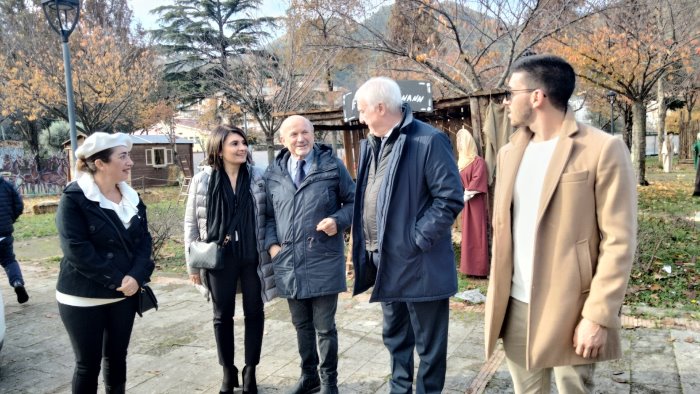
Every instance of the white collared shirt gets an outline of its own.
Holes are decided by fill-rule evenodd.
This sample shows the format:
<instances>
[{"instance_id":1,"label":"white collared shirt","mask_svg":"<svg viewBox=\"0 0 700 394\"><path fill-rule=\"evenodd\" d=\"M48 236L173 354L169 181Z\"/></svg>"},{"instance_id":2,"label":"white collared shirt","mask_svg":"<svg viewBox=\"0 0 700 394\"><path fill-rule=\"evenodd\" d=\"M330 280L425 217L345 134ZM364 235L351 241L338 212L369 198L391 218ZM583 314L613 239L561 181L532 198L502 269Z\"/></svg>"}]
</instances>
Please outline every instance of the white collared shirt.
<instances>
[{"instance_id":1,"label":"white collared shirt","mask_svg":"<svg viewBox=\"0 0 700 394\"><path fill-rule=\"evenodd\" d=\"M131 220L138 212L137 208L139 201L138 193L125 182L118 183L117 186L122 194L122 198L120 202L116 203L108 199L104 196L95 182L93 176L88 173L81 173L78 178L77 182L87 199L99 203L100 208L110 209L115 212L122 222L125 228L129 227Z\"/></svg>"}]
</instances>

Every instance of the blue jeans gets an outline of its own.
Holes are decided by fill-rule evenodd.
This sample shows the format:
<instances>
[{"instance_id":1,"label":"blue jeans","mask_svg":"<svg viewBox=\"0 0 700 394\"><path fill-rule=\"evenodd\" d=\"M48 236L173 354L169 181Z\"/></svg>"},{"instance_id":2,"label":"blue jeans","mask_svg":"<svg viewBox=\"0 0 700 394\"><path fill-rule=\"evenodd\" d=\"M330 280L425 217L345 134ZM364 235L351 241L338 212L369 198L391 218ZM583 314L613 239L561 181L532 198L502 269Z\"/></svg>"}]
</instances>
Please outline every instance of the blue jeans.
<instances>
[{"instance_id":1,"label":"blue jeans","mask_svg":"<svg viewBox=\"0 0 700 394\"><path fill-rule=\"evenodd\" d=\"M0 264L4 269L7 275L10 285L14 286L18 281L20 285L24 286L24 282L21 270L19 264L16 259L13 249L13 236L7 236L0 243Z\"/></svg>"},{"instance_id":2,"label":"blue jeans","mask_svg":"<svg viewBox=\"0 0 700 394\"><path fill-rule=\"evenodd\" d=\"M335 322L335 316L337 307L338 295L333 294L305 299L288 299L292 321L296 329L298 347L301 360L302 375L309 377L317 375L317 368L320 369L320 376L323 385L337 385L338 337ZM318 351L316 340L318 335ZM319 354L320 356L320 368L319 367Z\"/></svg>"},{"instance_id":3,"label":"blue jeans","mask_svg":"<svg viewBox=\"0 0 700 394\"><path fill-rule=\"evenodd\" d=\"M391 356L391 364L392 376L390 382L390 392L394 394L412 393L413 374L414 368L413 352L415 347L420 359L416 382L416 394L441 393L445 382L447 345L449 317L449 298L435 301L421 302L382 302L383 320L383 341Z\"/></svg>"}]
</instances>

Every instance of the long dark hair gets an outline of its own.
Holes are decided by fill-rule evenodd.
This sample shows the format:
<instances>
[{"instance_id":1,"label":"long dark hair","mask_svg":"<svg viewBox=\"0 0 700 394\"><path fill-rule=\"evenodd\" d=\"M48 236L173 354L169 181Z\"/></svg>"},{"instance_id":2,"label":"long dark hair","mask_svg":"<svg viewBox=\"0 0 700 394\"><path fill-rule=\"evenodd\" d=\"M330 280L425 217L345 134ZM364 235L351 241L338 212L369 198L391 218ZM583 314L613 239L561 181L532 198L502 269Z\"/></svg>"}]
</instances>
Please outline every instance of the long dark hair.
<instances>
[{"instance_id":1,"label":"long dark hair","mask_svg":"<svg viewBox=\"0 0 700 394\"><path fill-rule=\"evenodd\" d=\"M223 159L219 156L222 151L224 142L228 135L232 133L240 135L243 139L245 145L248 146L248 140L244 131L234 126L224 125L219 125L213 132L207 144L206 154L207 152L206 160L206 164L217 170L224 168Z\"/></svg>"}]
</instances>

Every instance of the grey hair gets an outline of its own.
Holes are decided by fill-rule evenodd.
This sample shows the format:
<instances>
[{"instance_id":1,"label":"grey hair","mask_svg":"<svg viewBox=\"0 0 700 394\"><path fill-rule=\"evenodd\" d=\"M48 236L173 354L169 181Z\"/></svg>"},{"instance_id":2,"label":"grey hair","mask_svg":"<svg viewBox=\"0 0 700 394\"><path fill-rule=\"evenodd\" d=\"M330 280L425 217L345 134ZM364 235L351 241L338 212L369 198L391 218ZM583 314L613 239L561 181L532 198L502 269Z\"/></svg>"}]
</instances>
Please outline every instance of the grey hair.
<instances>
[{"instance_id":1,"label":"grey hair","mask_svg":"<svg viewBox=\"0 0 700 394\"><path fill-rule=\"evenodd\" d=\"M380 103L384 103L389 113L401 113L402 101L401 90L397 83L392 79L385 77L375 77L370 79L360 86L356 92L354 98L355 102L362 98L368 106L375 106Z\"/></svg>"}]
</instances>

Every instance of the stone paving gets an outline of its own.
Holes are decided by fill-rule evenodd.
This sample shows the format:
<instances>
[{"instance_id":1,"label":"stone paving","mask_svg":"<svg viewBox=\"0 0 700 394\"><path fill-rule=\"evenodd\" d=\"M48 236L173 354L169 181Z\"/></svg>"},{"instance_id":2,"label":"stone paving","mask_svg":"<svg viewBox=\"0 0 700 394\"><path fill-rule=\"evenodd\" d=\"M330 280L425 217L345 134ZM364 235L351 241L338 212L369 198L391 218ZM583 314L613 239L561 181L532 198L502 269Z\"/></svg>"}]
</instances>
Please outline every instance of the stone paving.
<instances>
[{"instance_id":1,"label":"stone paving","mask_svg":"<svg viewBox=\"0 0 700 394\"><path fill-rule=\"evenodd\" d=\"M192 286L182 279L156 275L153 287L160 300L160 310L148 312L142 319L137 316L129 352L127 389L129 393L218 393L221 372L217 359L211 323L211 307ZM0 286L5 301L7 329L5 345L0 354L0 393L69 393L73 365L73 353L58 314L55 299L56 264L47 261L22 263L31 301L19 306L2 276ZM625 357L621 360L599 364L596 373L597 393L700 393L700 332L692 330L637 328L623 330ZM341 295L337 316L339 335L339 387L341 393L388 393L389 356L381 341L381 310L378 304L367 302L365 296L351 298L348 293ZM448 364L445 393L485 392L490 393L513 392L505 362L495 362L490 373L485 365L483 355L483 313L465 310L455 303L451 312ZM295 383L300 371L295 335L285 300L278 299L266 305L266 321L261 362L257 374L261 393L285 392ZM237 353L236 364L242 368L243 321L241 317L235 317Z\"/></svg>"}]
</instances>

